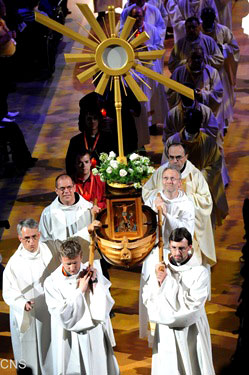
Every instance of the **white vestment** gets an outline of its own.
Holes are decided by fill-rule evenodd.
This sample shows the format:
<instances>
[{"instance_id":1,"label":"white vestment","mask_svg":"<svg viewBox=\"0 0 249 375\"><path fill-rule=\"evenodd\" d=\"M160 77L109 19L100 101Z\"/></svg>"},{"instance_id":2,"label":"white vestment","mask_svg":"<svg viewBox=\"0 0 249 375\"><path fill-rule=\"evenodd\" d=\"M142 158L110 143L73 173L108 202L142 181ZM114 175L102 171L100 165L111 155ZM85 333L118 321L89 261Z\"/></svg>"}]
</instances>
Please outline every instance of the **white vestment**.
<instances>
[{"instance_id":1,"label":"white vestment","mask_svg":"<svg viewBox=\"0 0 249 375\"><path fill-rule=\"evenodd\" d=\"M171 24L173 28L174 36L174 43L175 43L186 35L185 28L185 22L187 18L194 16L200 19L201 12L203 8L211 6L215 10L218 20L218 12L216 8L215 1L213 0L168 0L166 8L168 13Z\"/></svg>"},{"instance_id":2,"label":"white vestment","mask_svg":"<svg viewBox=\"0 0 249 375\"><path fill-rule=\"evenodd\" d=\"M219 20L220 24L227 26L232 32L232 0L215 0L215 1L219 16Z\"/></svg>"},{"instance_id":3,"label":"white vestment","mask_svg":"<svg viewBox=\"0 0 249 375\"><path fill-rule=\"evenodd\" d=\"M17 362L21 360L26 362L27 366L31 367L34 375L49 375L52 361L51 346L50 323L50 315L45 300L43 285L46 277L58 267L59 261L55 254L54 257L46 245L40 242L38 250L33 253L27 251L21 243L17 250L9 260L3 274L3 299L10 307L10 319L11 337L14 357ZM24 311L25 304L29 301L34 301L34 308L30 311Z\"/></svg>"},{"instance_id":4,"label":"white vestment","mask_svg":"<svg viewBox=\"0 0 249 375\"><path fill-rule=\"evenodd\" d=\"M192 202L183 191L179 191L178 197L173 199L168 199L165 195L162 190L157 190L149 196L148 200L145 201L145 205L149 206L156 211L154 202L158 192L160 192L162 198L166 204L167 212L166 219L163 215L163 225L162 232L164 244L164 259L167 258L169 251L169 245L168 240L171 233L176 228L184 227L191 233L192 237L194 233L195 215L194 205ZM159 261L159 254L158 247L155 247L143 262L140 281L140 290L139 307L140 337L142 338L146 337L148 333L147 329L148 325L148 317L146 309L142 302L142 295L141 297L142 290L149 277L151 271Z\"/></svg>"},{"instance_id":5,"label":"white vestment","mask_svg":"<svg viewBox=\"0 0 249 375\"><path fill-rule=\"evenodd\" d=\"M99 269L99 265L94 261L94 267L97 268L97 276L98 280L93 294L89 291L82 293L78 287L78 275L65 276L62 271L62 265L57 268L46 281L44 285L46 300L51 317L52 350L53 356L53 370L52 375L119 375L119 368L111 346L116 343L110 337L108 333L110 322L109 314L114 303L109 291L111 283L103 276ZM81 264L80 272L86 265Z\"/></svg>"},{"instance_id":6,"label":"white vestment","mask_svg":"<svg viewBox=\"0 0 249 375\"><path fill-rule=\"evenodd\" d=\"M212 197L207 183L201 171L194 166L188 159L185 166L185 167L181 174L182 182L182 187L189 199L193 202L195 209L195 226L194 231L193 246L195 250L195 254L200 261L199 263L204 265L208 264L213 265L216 263L216 255L211 219L211 214L213 206ZM163 188L162 181L162 175L165 168L169 166L169 162L167 162L159 167L153 174L143 187L142 192L143 200L146 201L152 195Z\"/></svg>"},{"instance_id":7,"label":"white vestment","mask_svg":"<svg viewBox=\"0 0 249 375\"><path fill-rule=\"evenodd\" d=\"M205 303L208 297L209 281L209 277L207 269L203 266L197 265L192 257L185 265L175 266L167 261L167 275L160 288L155 275L155 269L151 269L150 279L143 289L143 301L147 308L150 321L156 323L152 360L152 375L215 375L212 360L212 356L210 332L209 326L205 310Z\"/></svg>"},{"instance_id":8,"label":"white vestment","mask_svg":"<svg viewBox=\"0 0 249 375\"><path fill-rule=\"evenodd\" d=\"M41 233L41 239L44 243L49 240L65 240L69 237L78 236L83 238L88 241L90 240L88 231L87 227L91 222L91 213L92 203L88 202L82 197L75 193L78 200L74 205L68 206L63 204L59 201L58 197L48 206L44 209L41 215L39 229Z\"/></svg>"},{"instance_id":9,"label":"white vestment","mask_svg":"<svg viewBox=\"0 0 249 375\"><path fill-rule=\"evenodd\" d=\"M234 37L232 32L229 28L225 26L215 22L215 27L213 33L207 34L214 39L221 49L224 57L224 64L219 71L223 86L224 90L223 101L223 117L229 124L233 119L233 108L235 101L234 87L236 83L236 78L237 68L240 56L240 52L238 44Z\"/></svg>"},{"instance_id":10,"label":"white vestment","mask_svg":"<svg viewBox=\"0 0 249 375\"><path fill-rule=\"evenodd\" d=\"M164 86L156 81L138 72L137 71L133 77L149 100L146 102L141 102L141 113L139 117L135 117L135 120L138 138L138 148L150 143L149 125L160 123L164 123L166 120L166 116L168 105ZM145 42L148 51L163 49L164 36L161 35L160 28L151 25L145 21L140 31L145 31L149 35L150 39ZM158 73L162 73L162 66L160 60L152 61L152 65L144 64L146 68L149 68ZM143 83L137 76L141 77L146 84ZM138 65L144 65L141 61ZM146 85L149 85L150 90ZM153 8L158 11L154 6ZM126 9L132 8L132 6ZM146 11L149 11L149 7Z\"/></svg>"},{"instance_id":11,"label":"white vestment","mask_svg":"<svg viewBox=\"0 0 249 375\"><path fill-rule=\"evenodd\" d=\"M199 45L202 47L204 54L204 62L209 65L215 68L219 71L219 70L224 63L224 58L218 46L214 40L206 35L200 32L198 38L193 41L188 40L186 37L181 38L174 46L171 53L169 58L168 67L171 73L178 67L186 63L188 57L194 46Z\"/></svg>"},{"instance_id":12,"label":"white vestment","mask_svg":"<svg viewBox=\"0 0 249 375\"><path fill-rule=\"evenodd\" d=\"M180 83L188 83L193 84L195 88L201 90L201 103L210 108L216 117L220 129L224 128L224 121L222 108L223 90L223 86L218 71L214 68L207 64L204 64L201 71L198 75L194 75L189 68L188 63L175 69L171 77L170 78ZM179 94L175 91L171 89L167 89L167 96L168 102L171 108L175 106L180 102L180 98Z\"/></svg>"}]
</instances>

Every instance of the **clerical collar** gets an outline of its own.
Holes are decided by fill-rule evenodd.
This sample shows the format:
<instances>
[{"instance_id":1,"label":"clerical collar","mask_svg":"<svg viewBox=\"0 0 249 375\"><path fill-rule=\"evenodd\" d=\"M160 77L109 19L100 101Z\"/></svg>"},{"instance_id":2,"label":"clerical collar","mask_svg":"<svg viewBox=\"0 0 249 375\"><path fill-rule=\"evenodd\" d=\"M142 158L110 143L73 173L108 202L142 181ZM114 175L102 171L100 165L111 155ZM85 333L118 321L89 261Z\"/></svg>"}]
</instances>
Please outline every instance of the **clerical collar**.
<instances>
[{"instance_id":1,"label":"clerical collar","mask_svg":"<svg viewBox=\"0 0 249 375\"><path fill-rule=\"evenodd\" d=\"M174 261L176 260L172 257L174 256L169 256L169 260L172 265L176 266L180 266L184 265L191 259L192 255L192 253L190 253L186 259L186 260L181 263Z\"/></svg>"},{"instance_id":2,"label":"clerical collar","mask_svg":"<svg viewBox=\"0 0 249 375\"><path fill-rule=\"evenodd\" d=\"M195 101L192 102L194 103L190 106L186 106L182 103L183 110L184 109L191 109L195 108Z\"/></svg>"},{"instance_id":3,"label":"clerical collar","mask_svg":"<svg viewBox=\"0 0 249 375\"><path fill-rule=\"evenodd\" d=\"M76 204L76 202L77 204L80 198L79 194L75 193L74 192L75 198L75 200L73 204L72 205L72 206ZM60 204L64 205L61 201L59 197L58 196L58 200Z\"/></svg>"},{"instance_id":4,"label":"clerical collar","mask_svg":"<svg viewBox=\"0 0 249 375\"><path fill-rule=\"evenodd\" d=\"M183 167L180 171L182 174L184 170L185 170L186 166L186 161Z\"/></svg>"}]
</instances>

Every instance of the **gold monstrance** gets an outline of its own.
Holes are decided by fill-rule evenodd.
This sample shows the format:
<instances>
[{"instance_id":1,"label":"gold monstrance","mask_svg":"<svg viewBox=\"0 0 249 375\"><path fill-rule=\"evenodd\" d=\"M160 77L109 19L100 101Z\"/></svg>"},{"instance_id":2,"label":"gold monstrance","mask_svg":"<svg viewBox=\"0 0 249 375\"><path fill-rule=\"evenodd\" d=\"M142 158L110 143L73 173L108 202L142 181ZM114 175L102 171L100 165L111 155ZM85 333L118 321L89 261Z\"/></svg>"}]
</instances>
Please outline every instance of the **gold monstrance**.
<instances>
[{"instance_id":1,"label":"gold monstrance","mask_svg":"<svg viewBox=\"0 0 249 375\"><path fill-rule=\"evenodd\" d=\"M36 21L80 43L89 49L85 52L65 54L65 62L76 62L85 63L87 69L77 75L78 80L82 83L95 75L101 78L95 90L98 94L103 95L110 79L114 81L114 97L117 121L118 141L119 154L117 159L121 163L128 164L124 153L122 131L122 120L121 116L122 102L120 88L120 82L124 87L128 85L139 101L148 101L147 97L133 78L131 73L138 72L194 100L194 90L183 85L139 64L140 61L153 60L160 58L164 55L165 50L142 51L141 44L149 40L149 36L145 31L132 40L130 34L136 20L128 16L123 29L119 37L115 27L115 6L108 6L108 12L110 35L104 32L87 4L76 4L89 23L96 36L89 33L92 39L87 38L65 26L39 13L35 14ZM97 239L98 247L110 263L126 267L130 267L142 262L155 245L157 224L156 215L149 207L142 205L141 192L121 191L107 194L107 210L103 210L98 217L103 225L101 229L97 231Z\"/></svg>"}]
</instances>

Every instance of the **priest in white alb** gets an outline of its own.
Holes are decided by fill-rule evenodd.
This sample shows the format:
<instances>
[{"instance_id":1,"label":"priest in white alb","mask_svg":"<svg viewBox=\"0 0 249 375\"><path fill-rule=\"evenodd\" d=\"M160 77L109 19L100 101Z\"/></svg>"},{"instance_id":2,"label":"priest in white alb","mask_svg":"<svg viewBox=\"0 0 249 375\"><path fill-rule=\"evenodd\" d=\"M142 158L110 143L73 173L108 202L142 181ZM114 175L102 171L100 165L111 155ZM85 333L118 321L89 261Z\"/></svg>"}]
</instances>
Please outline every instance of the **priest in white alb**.
<instances>
[{"instance_id":1,"label":"priest in white alb","mask_svg":"<svg viewBox=\"0 0 249 375\"><path fill-rule=\"evenodd\" d=\"M109 291L111 283L101 273L98 262L94 262L93 266L89 268L87 264L82 264L82 251L78 242L73 239L68 239L62 243L59 252L61 264L51 275L45 282L45 290L46 300L51 317L53 362L51 365L50 375L67 375L71 374L98 375L119 375L119 370L117 362L112 349L113 345L107 332L108 328L105 322L109 319L109 314L114 303Z\"/></svg>"},{"instance_id":2,"label":"priest in white alb","mask_svg":"<svg viewBox=\"0 0 249 375\"><path fill-rule=\"evenodd\" d=\"M101 211L99 208L86 200L77 193L75 185L70 176L62 174L56 178L55 185L55 191L57 196L53 202L42 211L39 228L41 233L41 239L44 243L49 240L58 240L62 241L67 239L68 237L77 236L81 237L89 242L90 238L88 228L92 221L92 213Z\"/></svg>"},{"instance_id":3,"label":"priest in white alb","mask_svg":"<svg viewBox=\"0 0 249 375\"><path fill-rule=\"evenodd\" d=\"M203 266L196 263L196 259L193 255L194 251L192 248L192 239L191 235L186 228L177 228L170 235L169 239L170 255L164 259L165 264L159 263L151 269L149 280L143 289L143 301L148 310L149 319L156 324L152 356L152 375L215 375L212 358L212 354L210 330L205 310L205 303L208 297L209 291L209 275L207 269Z\"/></svg>"},{"instance_id":4,"label":"priest in white alb","mask_svg":"<svg viewBox=\"0 0 249 375\"><path fill-rule=\"evenodd\" d=\"M17 363L21 363L32 369L34 375L49 375L52 361L51 348L50 321L50 315L45 300L43 285L46 277L58 267L59 263L59 259L56 254L52 254L47 245L39 241L40 235L38 228L38 223L32 219L21 220L17 227L18 237L21 242L17 250L9 260L3 274L3 299L10 307L10 320L11 338L14 356Z\"/></svg>"}]
</instances>

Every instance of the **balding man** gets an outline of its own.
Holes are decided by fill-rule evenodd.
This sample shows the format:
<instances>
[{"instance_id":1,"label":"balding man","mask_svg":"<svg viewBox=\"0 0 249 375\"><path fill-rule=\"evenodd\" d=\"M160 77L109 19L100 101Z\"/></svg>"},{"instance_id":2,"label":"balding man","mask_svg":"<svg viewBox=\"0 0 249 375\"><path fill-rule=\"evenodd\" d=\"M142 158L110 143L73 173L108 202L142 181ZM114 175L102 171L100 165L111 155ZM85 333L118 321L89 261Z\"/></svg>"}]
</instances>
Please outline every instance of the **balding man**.
<instances>
[{"instance_id":1,"label":"balding man","mask_svg":"<svg viewBox=\"0 0 249 375\"><path fill-rule=\"evenodd\" d=\"M147 201L151 195L155 194L156 191L162 189L162 175L166 166L171 165L178 167L181 172L182 182L181 188L193 203L195 207L195 231L193 239L196 257L197 256L200 264L207 264L212 265L216 263L216 258L213 234L210 215L211 215L213 204L212 199L207 182L201 172L189 161L183 145L180 143L169 145L168 154L168 161L156 170L151 177L143 187L142 193L144 201Z\"/></svg>"}]
</instances>

